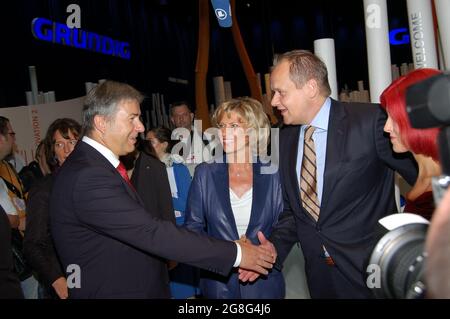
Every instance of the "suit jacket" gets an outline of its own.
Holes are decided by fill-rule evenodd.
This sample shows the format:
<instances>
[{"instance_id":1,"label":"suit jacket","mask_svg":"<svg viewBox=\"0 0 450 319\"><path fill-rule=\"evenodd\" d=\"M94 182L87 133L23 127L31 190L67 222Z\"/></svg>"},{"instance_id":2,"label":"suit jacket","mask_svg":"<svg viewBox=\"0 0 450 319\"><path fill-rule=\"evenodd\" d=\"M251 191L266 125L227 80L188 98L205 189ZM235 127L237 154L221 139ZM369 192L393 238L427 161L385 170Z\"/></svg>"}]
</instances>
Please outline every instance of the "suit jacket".
<instances>
[{"instance_id":1,"label":"suit jacket","mask_svg":"<svg viewBox=\"0 0 450 319\"><path fill-rule=\"evenodd\" d=\"M175 223L170 187L168 181L167 172L164 164L157 159L143 152L141 152L135 164L131 181L143 202L144 206L147 211L155 213L155 217L170 221ZM151 267L152 270L150 274L153 277L149 279L155 291L161 294L153 297L164 298L170 298L171 296L167 264L167 260L156 256L148 261L152 263Z\"/></svg>"},{"instance_id":2,"label":"suit jacket","mask_svg":"<svg viewBox=\"0 0 450 319\"><path fill-rule=\"evenodd\" d=\"M196 169L189 193L185 224L187 228L200 232L204 232L216 238L236 241L239 237L230 201L228 167L227 163L201 163ZM259 244L256 232L261 231L268 237L277 221L283 207L281 187L278 173L272 174L261 174L262 164L258 162L253 165L253 195L251 215L246 235L254 244ZM229 299L248 298L284 298L285 292L285 286L283 276L280 271L273 269L267 277L261 277L255 283L240 284L236 271L225 278L209 273L204 272L201 277L200 284L201 291L206 298L225 298Z\"/></svg>"},{"instance_id":3,"label":"suit jacket","mask_svg":"<svg viewBox=\"0 0 450 319\"><path fill-rule=\"evenodd\" d=\"M374 229L378 219L395 212L394 191L394 170L398 171L410 183L414 183L417 176L417 169L411 157L398 155L393 152L389 140L382 132L387 117L378 105L372 104L342 103L332 100L329 120L323 192L319 219L317 224L308 213L303 210L300 197L299 183L296 172L297 150L299 139L300 126L288 126L280 133L280 165L284 199L284 210L271 238L277 249L280 262L287 256L294 242L300 241L305 258L305 267L311 298L368 298L372 296L365 283L366 265L375 244ZM327 266L323 244L334 261L334 266Z\"/></svg>"},{"instance_id":4,"label":"suit jacket","mask_svg":"<svg viewBox=\"0 0 450 319\"><path fill-rule=\"evenodd\" d=\"M158 298L162 293L152 286L154 256L175 260L213 271L222 275L227 275L231 269L236 257L236 245L231 242L221 241L194 233L184 229L178 229L172 222L153 217L159 213L152 211L147 211L137 193L129 186L106 158L91 146L83 142L79 142L56 176L50 202L51 231L64 269L69 265L79 265L81 273L81 286L69 289L69 297L74 298Z\"/></svg>"}]
</instances>

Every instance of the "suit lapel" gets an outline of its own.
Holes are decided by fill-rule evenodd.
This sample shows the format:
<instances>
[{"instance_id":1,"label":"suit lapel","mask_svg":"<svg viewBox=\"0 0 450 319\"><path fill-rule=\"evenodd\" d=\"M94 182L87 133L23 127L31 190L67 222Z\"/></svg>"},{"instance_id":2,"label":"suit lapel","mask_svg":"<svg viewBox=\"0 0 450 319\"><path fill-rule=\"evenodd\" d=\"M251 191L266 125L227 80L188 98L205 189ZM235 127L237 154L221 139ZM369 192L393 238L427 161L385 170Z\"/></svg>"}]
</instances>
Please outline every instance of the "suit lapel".
<instances>
[{"instance_id":1,"label":"suit lapel","mask_svg":"<svg viewBox=\"0 0 450 319\"><path fill-rule=\"evenodd\" d=\"M115 174L117 179L118 177L124 186L127 190L131 197L142 205L144 204L138 195L128 184L122 177L120 174L104 156L94 148L88 144L83 142L84 143L78 143L76 147L81 149L80 150L84 153L90 157L92 161L94 166L102 166Z\"/></svg>"},{"instance_id":2,"label":"suit lapel","mask_svg":"<svg viewBox=\"0 0 450 319\"><path fill-rule=\"evenodd\" d=\"M223 207L223 211L226 216L226 219L230 221L232 225L235 236L235 238L239 238L236 224L232 210L231 206L230 195L229 182L228 167L224 159L224 163L216 163L212 171L213 179L216 185L216 193L215 198L217 198L220 203L220 206ZM215 212L215 209L211 210Z\"/></svg>"},{"instance_id":3,"label":"suit lapel","mask_svg":"<svg viewBox=\"0 0 450 319\"><path fill-rule=\"evenodd\" d=\"M327 145L325 166L324 173L324 184L321 204L320 219L322 219L327 213L326 208L332 192L336 184L340 177L343 152L345 144L348 126L348 120L343 106L338 102L332 99L327 136Z\"/></svg>"},{"instance_id":4,"label":"suit lapel","mask_svg":"<svg viewBox=\"0 0 450 319\"><path fill-rule=\"evenodd\" d=\"M253 183L252 202L251 213L247 231L246 232L247 235L253 232L252 226L254 227L259 225L259 221L261 214L263 214L267 199L274 197L269 197L267 193L269 188L265 181L266 177L271 175L265 175L261 174L261 162L256 162L253 166Z\"/></svg>"}]
</instances>

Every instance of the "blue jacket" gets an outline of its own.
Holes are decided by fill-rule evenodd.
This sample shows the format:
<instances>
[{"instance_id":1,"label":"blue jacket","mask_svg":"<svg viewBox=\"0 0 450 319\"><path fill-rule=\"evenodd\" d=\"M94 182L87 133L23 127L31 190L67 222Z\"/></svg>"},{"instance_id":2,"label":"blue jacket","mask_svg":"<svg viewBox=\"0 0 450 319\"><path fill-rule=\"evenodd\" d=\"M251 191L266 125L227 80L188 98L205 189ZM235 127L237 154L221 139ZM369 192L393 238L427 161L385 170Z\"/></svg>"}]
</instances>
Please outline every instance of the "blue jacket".
<instances>
[{"instance_id":1,"label":"blue jacket","mask_svg":"<svg viewBox=\"0 0 450 319\"><path fill-rule=\"evenodd\" d=\"M178 198L172 197L174 209L180 212L182 216L176 217L176 221L177 225L183 225L185 220L185 212L187 199L191 181L191 177L188 168L184 164L178 163L173 163L173 169L178 192Z\"/></svg>"},{"instance_id":2,"label":"blue jacket","mask_svg":"<svg viewBox=\"0 0 450 319\"><path fill-rule=\"evenodd\" d=\"M227 163L201 163L196 169L189 193L186 215L185 227L198 232L204 232L216 238L228 240L237 240L239 237L230 203L228 167ZM285 285L282 273L274 268L268 276L261 276L256 282L243 284L239 282L236 268L228 277L218 276L209 272L202 273L200 284L201 291L206 298L216 299L265 298L285 298ZM255 244L259 244L257 233L260 229L267 238L277 222L279 214L283 211L282 193L278 172L274 174L260 174L262 163L253 163L253 196L251 216L246 234L247 238Z\"/></svg>"}]
</instances>

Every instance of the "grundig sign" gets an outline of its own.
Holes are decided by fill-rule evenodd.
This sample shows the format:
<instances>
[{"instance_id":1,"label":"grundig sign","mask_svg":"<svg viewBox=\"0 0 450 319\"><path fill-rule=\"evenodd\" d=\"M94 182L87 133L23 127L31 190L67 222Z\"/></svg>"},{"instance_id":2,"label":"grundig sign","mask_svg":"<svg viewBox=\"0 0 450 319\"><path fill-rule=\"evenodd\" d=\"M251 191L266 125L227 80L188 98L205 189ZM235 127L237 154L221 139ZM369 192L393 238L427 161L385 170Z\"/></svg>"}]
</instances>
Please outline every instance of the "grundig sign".
<instances>
[{"instance_id":1,"label":"grundig sign","mask_svg":"<svg viewBox=\"0 0 450 319\"><path fill-rule=\"evenodd\" d=\"M131 55L129 43L116 40L109 37L75 28L70 28L65 24L54 22L44 18L35 18L32 22L32 32L34 37L39 40L60 44L66 46L87 50L118 57L129 60Z\"/></svg>"}]
</instances>

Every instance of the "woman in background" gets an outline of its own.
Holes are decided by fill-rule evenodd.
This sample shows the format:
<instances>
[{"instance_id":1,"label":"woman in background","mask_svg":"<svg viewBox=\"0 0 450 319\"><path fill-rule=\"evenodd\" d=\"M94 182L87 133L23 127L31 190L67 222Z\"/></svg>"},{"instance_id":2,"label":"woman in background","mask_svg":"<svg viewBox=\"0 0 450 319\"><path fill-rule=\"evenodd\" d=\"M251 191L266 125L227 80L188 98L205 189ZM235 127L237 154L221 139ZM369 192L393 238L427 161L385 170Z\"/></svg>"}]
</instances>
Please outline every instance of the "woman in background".
<instances>
[{"instance_id":1,"label":"woman in background","mask_svg":"<svg viewBox=\"0 0 450 319\"><path fill-rule=\"evenodd\" d=\"M44 152L46 157L46 161L52 173L48 175L42 180L33 185L29 193L27 201L27 219L26 230L24 240L24 253L27 260L33 270L37 273L40 284L40 298L57 298L66 299L68 296L68 289L64 270L62 269L51 237L49 225L49 204L54 172L59 168L74 149L80 136L81 126L75 120L67 118L55 120L48 128L44 142Z\"/></svg>"},{"instance_id":2,"label":"woman in background","mask_svg":"<svg viewBox=\"0 0 450 319\"><path fill-rule=\"evenodd\" d=\"M388 87L383 92L380 98L382 107L387 111L388 117L383 131L389 133L393 149L397 153L402 153L410 151L413 155L418 165L418 178L412 188L406 195L406 203L404 211L421 215L427 219L430 219L435 207L433 197L431 180L432 182L432 177L441 175L441 168L439 162L437 142L437 137L439 132L439 128L417 129L411 127L406 110L406 90L409 86L422 81L430 77L442 73L437 70L424 68L415 70L397 79Z\"/></svg>"},{"instance_id":3,"label":"woman in background","mask_svg":"<svg viewBox=\"0 0 450 319\"><path fill-rule=\"evenodd\" d=\"M278 172L264 171L271 165L261 163L259 155L265 153L268 142L270 123L259 102L250 98L239 98L222 103L213 114L212 122L219 130L219 135L225 154L220 160L210 163L201 163L196 169L190 191L186 215L186 227L197 232L203 232L216 238L234 241L244 237L256 245L260 244L258 234L259 230L268 238L283 209L281 186ZM285 285L282 273L273 268L267 276L262 276L254 282L243 283L239 281L238 269L227 277L223 277L207 272L201 272L200 286L203 296L210 299L282 299L285 295Z\"/></svg>"}]
</instances>

